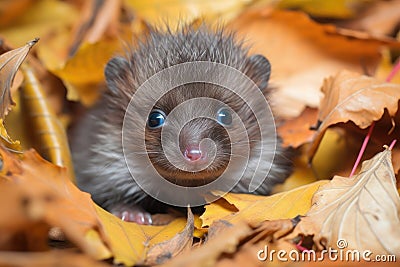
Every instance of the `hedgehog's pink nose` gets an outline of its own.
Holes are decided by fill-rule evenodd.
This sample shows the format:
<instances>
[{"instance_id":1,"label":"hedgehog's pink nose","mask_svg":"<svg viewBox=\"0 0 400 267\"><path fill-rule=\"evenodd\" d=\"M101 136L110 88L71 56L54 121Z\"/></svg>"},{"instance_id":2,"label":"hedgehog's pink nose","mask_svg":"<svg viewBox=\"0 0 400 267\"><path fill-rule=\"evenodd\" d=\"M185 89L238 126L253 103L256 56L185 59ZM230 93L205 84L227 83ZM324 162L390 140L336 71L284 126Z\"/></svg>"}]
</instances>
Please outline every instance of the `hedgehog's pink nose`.
<instances>
[{"instance_id":1,"label":"hedgehog's pink nose","mask_svg":"<svg viewBox=\"0 0 400 267\"><path fill-rule=\"evenodd\" d=\"M187 160L192 161L196 161L202 158L202 152L199 147L199 146L192 145L188 145L185 150L184 152L184 156Z\"/></svg>"}]
</instances>

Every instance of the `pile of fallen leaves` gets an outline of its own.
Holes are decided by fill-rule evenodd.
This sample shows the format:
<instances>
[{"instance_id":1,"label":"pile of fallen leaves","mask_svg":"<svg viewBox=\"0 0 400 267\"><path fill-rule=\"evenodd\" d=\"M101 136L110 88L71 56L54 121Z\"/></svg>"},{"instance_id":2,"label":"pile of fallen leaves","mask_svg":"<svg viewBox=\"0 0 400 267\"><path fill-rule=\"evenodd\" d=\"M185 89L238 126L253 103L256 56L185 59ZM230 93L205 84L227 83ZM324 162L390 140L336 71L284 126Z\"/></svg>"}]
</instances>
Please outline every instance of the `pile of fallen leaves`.
<instances>
[{"instance_id":1,"label":"pile of fallen leaves","mask_svg":"<svg viewBox=\"0 0 400 267\"><path fill-rule=\"evenodd\" d=\"M376 1L354 0L341 1L303 0L258 1L252 0L188 1L78 0L10 0L0 2L0 83L2 95L0 102L1 169L0 178L0 266L109 266L113 264L134 265L195 266L251 266L349 263L356 266L356 251L360 252L360 264L390 262L395 265L400 256L400 201L396 179L400 166L400 145L395 144L400 135L400 59L400 11L400 0ZM272 63L271 81L276 88L272 100L273 108L283 121L277 126L284 145L296 149L295 170L291 177L270 196L260 196L213 192L220 199L205 206L205 213L193 215L189 208L186 217L174 214L154 215L159 225L139 225L122 221L94 204L89 195L76 188L65 129L82 113L79 103L88 108L95 103L104 85L103 67L111 56L123 51L125 42L135 42L147 33L150 25L165 26L165 20L173 28L184 23L197 24L201 19L209 23L223 23L252 45L250 52L264 54ZM344 257L337 259L326 252L333 250Z\"/></svg>"}]
</instances>

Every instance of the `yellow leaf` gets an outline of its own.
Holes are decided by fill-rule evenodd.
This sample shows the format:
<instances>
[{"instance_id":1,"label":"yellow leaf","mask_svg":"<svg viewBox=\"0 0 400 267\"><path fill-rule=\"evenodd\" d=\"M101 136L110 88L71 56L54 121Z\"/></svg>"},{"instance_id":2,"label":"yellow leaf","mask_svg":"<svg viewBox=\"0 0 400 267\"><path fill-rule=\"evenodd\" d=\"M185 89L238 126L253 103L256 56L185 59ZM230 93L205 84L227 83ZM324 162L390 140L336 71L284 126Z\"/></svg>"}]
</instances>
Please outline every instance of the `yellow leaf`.
<instances>
[{"instance_id":1,"label":"yellow leaf","mask_svg":"<svg viewBox=\"0 0 400 267\"><path fill-rule=\"evenodd\" d=\"M45 94L42 87L30 65L23 66L23 71L25 78L25 82L22 88L21 97L22 95L22 104L25 110L25 116L30 119L28 120L31 132L33 134L39 151L52 162L57 165L66 167L68 175L73 182L75 179L71 157L67 138L64 127L56 116L50 105L47 103Z\"/></svg>"},{"instance_id":2,"label":"yellow leaf","mask_svg":"<svg viewBox=\"0 0 400 267\"><path fill-rule=\"evenodd\" d=\"M256 1L252 0L229 0L215 1L211 0L203 1L190 0L192 1L180 0L176 0L168 1L168 5L162 0L152 0L144 1L124 0L125 4L129 6L138 14L154 25L164 26L166 20L170 28L174 30L179 25L190 23L200 18L205 19L208 17L218 17L219 21L227 21L233 18L243 9L248 5Z\"/></svg>"},{"instance_id":3,"label":"yellow leaf","mask_svg":"<svg viewBox=\"0 0 400 267\"><path fill-rule=\"evenodd\" d=\"M19 16L7 27L0 29L0 34L6 37L8 41L17 46L23 45L27 39L32 39L36 37L45 37L50 32L56 29L70 25L78 19L79 15L78 10L72 5L65 1L51 0L35 0L34 3ZM20 1L11 1L15 3Z\"/></svg>"},{"instance_id":4,"label":"yellow leaf","mask_svg":"<svg viewBox=\"0 0 400 267\"><path fill-rule=\"evenodd\" d=\"M20 152L22 151L22 147L21 146L20 141L13 141L9 136L4 126L3 121L4 120L0 119L0 131L1 143L2 143L9 149L14 152Z\"/></svg>"},{"instance_id":5,"label":"yellow leaf","mask_svg":"<svg viewBox=\"0 0 400 267\"><path fill-rule=\"evenodd\" d=\"M55 74L67 81L71 83L92 83L99 82L104 80L104 67L110 58L118 52L121 48L121 41L116 39L114 40L104 40L94 43L85 43L81 45L75 55L66 61L62 68L54 69Z\"/></svg>"},{"instance_id":6,"label":"yellow leaf","mask_svg":"<svg viewBox=\"0 0 400 267\"><path fill-rule=\"evenodd\" d=\"M120 39L103 39L95 43L84 43L80 45L76 53L70 59L66 54L67 52L65 43L68 43L70 39L70 34L66 31L60 32L43 45L38 48L38 56L50 71L63 80L68 89L73 91L68 93L69 100L74 100L81 99L83 103L88 106L94 104L100 92L99 85L104 82L104 68L109 59L118 53L122 48Z\"/></svg>"},{"instance_id":7,"label":"yellow leaf","mask_svg":"<svg viewBox=\"0 0 400 267\"><path fill-rule=\"evenodd\" d=\"M198 215L195 215L194 218L194 231L193 236L197 238L204 238L205 234L207 233L207 229L203 228L202 227L202 221Z\"/></svg>"},{"instance_id":8,"label":"yellow leaf","mask_svg":"<svg viewBox=\"0 0 400 267\"><path fill-rule=\"evenodd\" d=\"M244 220L250 223L257 223L265 220L284 219L292 218L298 215L303 215L308 211L311 205L311 199L316 190L322 185L326 184L328 181L323 180L288 191L269 196L261 196L245 194L237 194L229 193L223 196L223 199L236 207L239 211L232 214L227 214L227 212L221 212L221 209L217 202L207 205L205 213L200 217L203 221L203 226L209 226L213 221L222 219L234 223Z\"/></svg>"},{"instance_id":9,"label":"yellow leaf","mask_svg":"<svg viewBox=\"0 0 400 267\"><path fill-rule=\"evenodd\" d=\"M228 216L237 212L238 212L238 209L233 205L223 198L221 198L205 206L205 212L199 217L202 221L202 227L209 226L215 221Z\"/></svg>"},{"instance_id":10,"label":"yellow leaf","mask_svg":"<svg viewBox=\"0 0 400 267\"><path fill-rule=\"evenodd\" d=\"M114 258L114 264L123 264L128 266L132 266L136 264L143 264L148 261L147 259L148 253L155 253L150 251L161 243L181 237L179 233L190 232L190 240L192 239L193 231L193 218L186 223L186 218L179 218L173 221L169 224L165 226L139 225L135 223L125 222L115 216L96 206L97 212L101 219L106 233L110 239L110 245ZM174 244L178 246L171 246L172 252L179 252L183 248L178 244ZM185 240L186 236L180 244L184 247L186 246ZM169 253L171 251L165 251Z\"/></svg>"},{"instance_id":11,"label":"yellow leaf","mask_svg":"<svg viewBox=\"0 0 400 267\"><path fill-rule=\"evenodd\" d=\"M92 229L89 229L85 234L85 238L86 242L84 251L89 255L99 260L109 259L112 255L110 250L105 246L104 242L98 232Z\"/></svg>"},{"instance_id":12,"label":"yellow leaf","mask_svg":"<svg viewBox=\"0 0 400 267\"><path fill-rule=\"evenodd\" d=\"M353 17L356 13L358 7L362 7L362 4L365 4L366 0L319 0L282 0L278 2L278 7L283 8L298 8L310 14L315 16L337 18L348 18Z\"/></svg>"}]
</instances>

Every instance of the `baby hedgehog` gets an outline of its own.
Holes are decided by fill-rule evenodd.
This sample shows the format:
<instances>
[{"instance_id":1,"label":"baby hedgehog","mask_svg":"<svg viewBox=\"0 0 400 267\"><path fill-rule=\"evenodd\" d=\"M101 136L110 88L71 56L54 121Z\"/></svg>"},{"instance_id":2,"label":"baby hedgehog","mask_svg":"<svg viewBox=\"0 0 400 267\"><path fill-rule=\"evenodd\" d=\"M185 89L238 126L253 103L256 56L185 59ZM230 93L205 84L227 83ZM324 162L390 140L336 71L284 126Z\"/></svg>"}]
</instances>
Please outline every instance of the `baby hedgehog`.
<instances>
[{"instance_id":1,"label":"baby hedgehog","mask_svg":"<svg viewBox=\"0 0 400 267\"><path fill-rule=\"evenodd\" d=\"M139 87L154 75L170 67L189 62L209 62L222 64L241 72L251 79L261 92L262 100L266 101L271 90L268 86L271 67L269 61L261 55L248 56L248 49L240 42L235 39L235 34L222 29L216 30L203 26L198 28L186 27L176 32L156 30L154 29L125 56L116 56L109 61L105 68L105 75L107 87L96 106L88 111L72 130L72 142L71 147L79 188L90 193L96 203L125 220L145 224L151 224L151 216L148 212L157 210L163 205L145 192L132 177L123 153L137 153L134 147L128 144L123 147L123 122L129 104ZM152 107L142 107L151 111L145 117L145 127L128 127L124 134L134 142L144 136L146 150L141 155L146 156L158 174L171 183L187 187L198 187L214 181L224 173L230 161L234 157L233 146L242 144L244 150L246 144L249 151L246 169L231 173L232 178L241 177L238 183L232 188L231 192L248 193L253 171L259 167L265 178L261 184L252 194L269 194L273 186L284 181L291 171L291 164L289 152L281 147L280 139L276 137L274 123L260 124L252 110L251 98L261 98L248 93L249 88L238 83L234 92L219 85L202 82L194 82L181 85L163 94L161 98L153 100ZM179 105L189 100L204 98L219 100L191 107L187 105L182 107L177 116L184 116L200 110L207 110L214 118L200 117L191 119L179 130L178 149L173 149L174 140L167 140L162 143L161 132L168 122L167 116ZM185 163L186 169L178 168L165 156L168 152ZM242 141L243 130L239 131L235 125L238 118L243 124L249 142ZM200 144L202 139L211 139L214 143L215 152L209 153L212 148ZM153 177L147 175L148 166L143 166L139 171L147 174L137 179L152 181ZM265 143L275 144L270 151L265 151ZM206 161L212 161L206 167L195 169ZM269 115L261 112L261 117Z\"/></svg>"}]
</instances>

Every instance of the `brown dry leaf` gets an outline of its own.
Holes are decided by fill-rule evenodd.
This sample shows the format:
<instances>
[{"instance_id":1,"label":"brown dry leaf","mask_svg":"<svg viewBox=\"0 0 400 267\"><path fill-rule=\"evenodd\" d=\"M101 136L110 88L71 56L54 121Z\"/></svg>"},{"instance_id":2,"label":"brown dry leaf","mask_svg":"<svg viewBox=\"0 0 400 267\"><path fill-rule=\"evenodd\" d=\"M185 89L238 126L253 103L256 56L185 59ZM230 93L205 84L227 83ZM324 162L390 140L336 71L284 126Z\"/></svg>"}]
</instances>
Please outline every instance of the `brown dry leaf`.
<instances>
[{"instance_id":1,"label":"brown dry leaf","mask_svg":"<svg viewBox=\"0 0 400 267\"><path fill-rule=\"evenodd\" d=\"M0 176L5 182L0 184L1 190L9 193L0 194L2 198L0 203L7 206L1 209L1 222L9 227L0 227L8 235L15 238L10 241L16 241L15 236L22 232L29 239L38 242L30 247L36 249L42 240L47 245L49 227L58 227L63 231L68 239L90 256L97 259L102 259L110 257L110 253L106 245L107 239L89 194L82 192L76 188L68 178L65 169L52 164L44 160L33 150L25 152L22 159L0 147L0 153L3 160L3 166ZM2 242L6 241L8 246L13 246L12 242L0 238ZM35 236L33 229L40 229L39 233Z\"/></svg>"},{"instance_id":2,"label":"brown dry leaf","mask_svg":"<svg viewBox=\"0 0 400 267\"><path fill-rule=\"evenodd\" d=\"M92 1L85 1L82 10L81 18L80 19L75 26L74 35L73 33L74 39L69 49L69 54L70 56L74 55L83 41L90 43L94 43L100 41L105 36L115 37L118 32L118 21L120 16L121 0L114 0L96 1L90 0Z\"/></svg>"},{"instance_id":3,"label":"brown dry leaf","mask_svg":"<svg viewBox=\"0 0 400 267\"><path fill-rule=\"evenodd\" d=\"M12 98L10 90L15 76L20 66L26 57L31 48L38 42L38 39L33 39L35 40L30 41L24 46L10 51L0 55L0 105L0 119L4 119L4 118L8 113L11 109L11 106L16 105Z\"/></svg>"},{"instance_id":4,"label":"brown dry leaf","mask_svg":"<svg viewBox=\"0 0 400 267\"><path fill-rule=\"evenodd\" d=\"M309 153L311 156L315 152L325 131L330 126L342 122L352 121L359 127L363 129L369 126L374 121L378 121L383 115L386 108L390 116L393 117L397 111L400 98L400 85L392 83L385 83L374 78L347 71L341 71L333 77L326 78L321 90L325 95L321 101L318 117L320 124L317 131L314 136L314 141Z\"/></svg>"},{"instance_id":5,"label":"brown dry leaf","mask_svg":"<svg viewBox=\"0 0 400 267\"><path fill-rule=\"evenodd\" d=\"M185 228L171 239L156 244L149 249L146 259L145 264L150 265L157 265L161 264L175 256L191 248L193 240L194 224L194 217L189 207L188 209L187 222Z\"/></svg>"},{"instance_id":6,"label":"brown dry leaf","mask_svg":"<svg viewBox=\"0 0 400 267\"><path fill-rule=\"evenodd\" d=\"M261 196L245 194L239 194L229 193L223 196L223 199L236 207L239 211L234 213L230 210L220 212L222 211L217 201L206 206L206 210L201 217L203 221L203 226L209 226L214 221L222 219L232 223L235 223L239 221L244 221L252 223L257 223L266 220L292 218L300 214L305 214L311 205L311 200L312 196L319 187L327 183L327 181L320 181L299 187L289 191L276 194L269 196Z\"/></svg>"},{"instance_id":7,"label":"brown dry leaf","mask_svg":"<svg viewBox=\"0 0 400 267\"><path fill-rule=\"evenodd\" d=\"M310 129L310 127L314 126L317 120L318 110L315 108L306 107L299 116L285 121L284 123L278 126L277 131L278 135L282 138L283 141L282 145L285 147L291 147L296 148L302 145L311 141L315 131Z\"/></svg>"},{"instance_id":8,"label":"brown dry leaf","mask_svg":"<svg viewBox=\"0 0 400 267\"><path fill-rule=\"evenodd\" d=\"M290 242L283 238L286 235L292 231L296 222L288 219L284 220L265 221L258 225L253 227L253 232L233 254L221 258L215 266L219 267L238 266L236 267L247 266L282 266L283 261L279 261L276 257L271 259L269 257L272 250L278 251L283 250L288 253L291 251L296 250L295 246Z\"/></svg>"},{"instance_id":9,"label":"brown dry leaf","mask_svg":"<svg viewBox=\"0 0 400 267\"><path fill-rule=\"evenodd\" d=\"M5 267L27 267L25 266L34 267L55 267L53 266L62 267L110 267L110 265L100 261L96 261L88 256L83 254L74 253L66 250L52 250L47 252L37 252L33 253L23 252L0 252L0 266Z\"/></svg>"},{"instance_id":10,"label":"brown dry leaf","mask_svg":"<svg viewBox=\"0 0 400 267\"><path fill-rule=\"evenodd\" d=\"M209 227L210 234L205 244L178 256L163 266L231 266L264 266L264 263L257 258L257 252L266 245L273 249L279 248L280 249L286 248L286 251L295 247L281 238L293 230L294 226L293 221L287 220L264 221L260 224L253 226L240 221L235 226L226 221L216 221Z\"/></svg>"},{"instance_id":11,"label":"brown dry leaf","mask_svg":"<svg viewBox=\"0 0 400 267\"><path fill-rule=\"evenodd\" d=\"M374 36L387 36L391 35L394 36L396 28L400 23L400 0L391 0L389 1L373 1L360 13L353 19L351 20L338 21L336 24L340 27L348 28L362 31L366 32Z\"/></svg>"},{"instance_id":12,"label":"brown dry leaf","mask_svg":"<svg viewBox=\"0 0 400 267\"><path fill-rule=\"evenodd\" d=\"M52 162L57 165L66 167L66 171L71 181L75 180L72 161L65 129L46 100L46 96L40 83L38 80L34 71L28 64L23 67L23 72L25 76L25 81L21 93L22 103L26 116L30 120L27 120L35 139L36 145L41 153Z\"/></svg>"},{"instance_id":13,"label":"brown dry leaf","mask_svg":"<svg viewBox=\"0 0 400 267\"><path fill-rule=\"evenodd\" d=\"M176 257L172 260L161 266L165 267L170 266L178 267L181 266L183 267L188 266L194 267L199 266L214 266L218 258L224 253L231 253L235 252L241 240L248 236L252 233L251 227L245 223L241 222L243 223L239 223L233 227L227 229L223 232L208 242L206 244L186 253L180 255Z\"/></svg>"},{"instance_id":14,"label":"brown dry leaf","mask_svg":"<svg viewBox=\"0 0 400 267\"><path fill-rule=\"evenodd\" d=\"M317 130L322 131L330 125L340 122L346 122L350 120L363 129L369 126L372 122L381 118L385 108L388 109L389 115L394 116L397 110L400 97L400 85L391 83L385 83L377 79L356 73L347 71L341 71L333 77L330 77L325 80L321 90L324 94L318 116L318 120L322 122L319 126Z\"/></svg>"},{"instance_id":15,"label":"brown dry leaf","mask_svg":"<svg viewBox=\"0 0 400 267\"><path fill-rule=\"evenodd\" d=\"M321 81L326 77L343 69L361 72L365 69L374 70L380 58L380 48L385 45L392 47L400 47L400 42L381 40L368 37L357 38L353 36L341 35L333 25L321 25L311 20L306 14L300 12L282 11L265 9L254 11L247 11L230 23L229 28L238 31L238 36L250 40L252 45L250 52L263 54L270 60L272 67L271 82L277 89L272 98L276 114L287 118L298 116L306 106L313 107L318 107L322 96L320 89ZM284 53L281 52L284 46Z\"/></svg>"},{"instance_id":16,"label":"brown dry leaf","mask_svg":"<svg viewBox=\"0 0 400 267\"><path fill-rule=\"evenodd\" d=\"M154 264L159 263L181 252L191 245L193 234L193 216L188 209L188 220L181 218L176 219L166 226L139 225L135 223L125 222L115 216L96 206L98 214L104 226L105 232L110 238L110 246L114 259L114 264L122 264L129 266L144 264Z\"/></svg>"},{"instance_id":17,"label":"brown dry leaf","mask_svg":"<svg viewBox=\"0 0 400 267\"><path fill-rule=\"evenodd\" d=\"M346 244L346 249L356 249L360 251L371 250L373 254L400 255L400 200L396 185L391 159L391 151L387 149L379 153L373 158L364 162L360 173L350 178L338 176L334 177L331 182L321 187L314 196L312 207L296 228L296 234L314 235L315 244L321 249L321 245L336 248L338 240L346 240L341 244Z\"/></svg>"}]
</instances>

